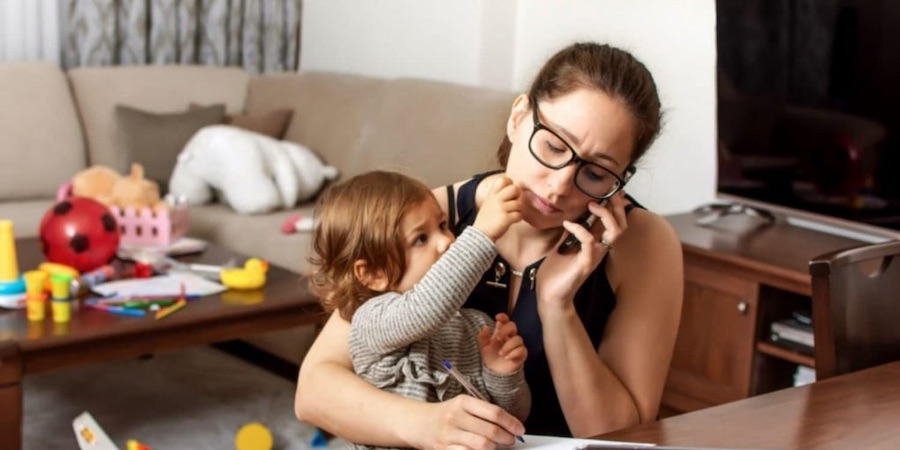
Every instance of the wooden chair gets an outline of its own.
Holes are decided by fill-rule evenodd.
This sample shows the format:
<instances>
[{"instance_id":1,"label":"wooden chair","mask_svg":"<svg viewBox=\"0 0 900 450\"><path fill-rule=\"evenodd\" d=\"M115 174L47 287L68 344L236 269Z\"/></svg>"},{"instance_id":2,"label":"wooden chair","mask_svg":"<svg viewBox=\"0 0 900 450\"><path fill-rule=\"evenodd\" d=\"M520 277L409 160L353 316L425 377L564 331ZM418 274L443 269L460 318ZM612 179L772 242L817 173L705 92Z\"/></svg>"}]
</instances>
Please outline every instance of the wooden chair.
<instances>
[{"instance_id":1,"label":"wooden chair","mask_svg":"<svg viewBox=\"0 0 900 450\"><path fill-rule=\"evenodd\" d=\"M819 380L900 359L900 256L900 240L886 243L869 245L824 254L810 261L809 271L812 276L812 301L814 332L816 376Z\"/></svg>"}]
</instances>

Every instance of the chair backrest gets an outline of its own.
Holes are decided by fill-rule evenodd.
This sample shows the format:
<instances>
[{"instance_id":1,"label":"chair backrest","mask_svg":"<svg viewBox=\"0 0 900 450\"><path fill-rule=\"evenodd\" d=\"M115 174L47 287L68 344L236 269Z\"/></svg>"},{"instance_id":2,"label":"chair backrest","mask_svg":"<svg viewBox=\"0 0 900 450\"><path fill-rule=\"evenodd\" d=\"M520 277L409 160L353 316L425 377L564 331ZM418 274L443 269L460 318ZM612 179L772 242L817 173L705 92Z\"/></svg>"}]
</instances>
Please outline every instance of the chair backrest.
<instances>
[{"instance_id":1,"label":"chair backrest","mask_svg":"<svg viewBox=\"0 0 900 450\"><path fill-rule=\"evenodd\" d=\"M816 375L819 380L900 359L900 256L900 240L885 243L868 245L824 254L810 261L809 270L812 277L812 290Z\"/></svg>"}]
</instances>

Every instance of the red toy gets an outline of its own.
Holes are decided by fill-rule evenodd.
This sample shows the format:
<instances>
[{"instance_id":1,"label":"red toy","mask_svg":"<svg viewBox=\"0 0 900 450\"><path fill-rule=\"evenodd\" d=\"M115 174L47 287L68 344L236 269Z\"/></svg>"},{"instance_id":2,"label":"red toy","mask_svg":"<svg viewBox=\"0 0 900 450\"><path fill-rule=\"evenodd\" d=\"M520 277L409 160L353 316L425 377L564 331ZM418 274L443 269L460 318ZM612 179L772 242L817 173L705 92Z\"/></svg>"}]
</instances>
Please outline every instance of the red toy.
<instances>
[{"instance_id":1,"label":"red toy","mask_svg":"<svg viewBox=\"0 0 900 450\"><path fill-rule=\"evenodd\" d=\"M39 232L43 252L47 260L72 266L82 273L91 271L106 264L116 255L120 238L117 222L106 206L92 199L81 197L73 197L57 203L45 213L41 222Z\"/></svg>"}]
</instances>

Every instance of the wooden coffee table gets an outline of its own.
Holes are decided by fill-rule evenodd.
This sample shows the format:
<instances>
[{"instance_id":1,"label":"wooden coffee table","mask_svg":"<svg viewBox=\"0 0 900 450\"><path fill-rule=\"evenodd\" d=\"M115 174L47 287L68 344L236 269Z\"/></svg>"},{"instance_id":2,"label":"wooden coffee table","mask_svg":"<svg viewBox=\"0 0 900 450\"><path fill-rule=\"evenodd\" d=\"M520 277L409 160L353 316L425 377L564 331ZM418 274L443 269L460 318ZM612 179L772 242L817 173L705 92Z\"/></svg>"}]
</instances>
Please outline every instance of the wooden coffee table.
<instances>
[{"instance_id":1,"label":"wooden coffee table","mask_svg":"<svg viewBox=\"0 0 900 450\"><path fill-rule=\"evenodd\" d=\"M161 320L154 320L152 315L140 318L115 315L79 306L73 311L71 323L55 325L49 316L42 322L28 322L24 310L0 310L0 442L3 449L20 449L22 445L23 396L22 381L25 376L52 370L138 356L168 350L241 338L257 333L324 321L325 314L314 296L308 291L305 279L282 268L269 266L266 286L256 291L229 291L193 300L181 310ZM16 240L20 272L34 268L44 260L37 239ZM242 256L211 244L203 254L179 259L189 262L206 263L220 263Z\"/></svg>"}]
</instances>

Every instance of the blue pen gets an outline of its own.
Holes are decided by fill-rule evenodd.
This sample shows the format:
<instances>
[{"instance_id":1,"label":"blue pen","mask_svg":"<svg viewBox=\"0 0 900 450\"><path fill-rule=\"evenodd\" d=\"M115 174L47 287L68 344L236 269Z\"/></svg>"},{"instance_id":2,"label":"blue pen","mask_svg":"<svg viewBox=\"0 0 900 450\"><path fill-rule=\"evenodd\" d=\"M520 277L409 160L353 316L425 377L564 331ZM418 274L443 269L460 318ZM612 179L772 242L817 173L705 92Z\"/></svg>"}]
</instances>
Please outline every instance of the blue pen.
<instances>
[{"instance_id":1,"label":"blue pen","mask_svg":"<svg viewBox=\"0 0 900 450\"><path fill-rule=\"evenodd\" d=\"M463 386L469 395L484 401L489 402L489 400L482 396L478 390L454 367L449 360L444 360L443 365L446 371ZM525 443L523 436L515 436L520 442Z\"/></svg>"}]
</instances>

